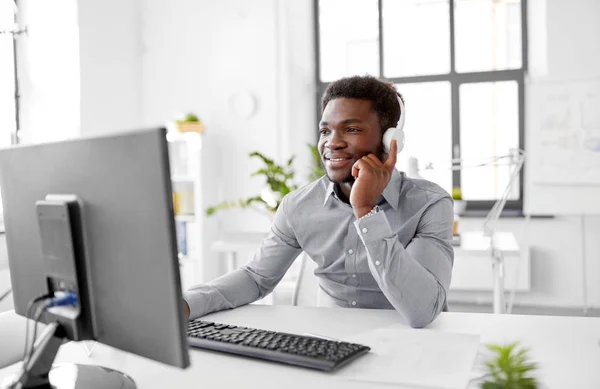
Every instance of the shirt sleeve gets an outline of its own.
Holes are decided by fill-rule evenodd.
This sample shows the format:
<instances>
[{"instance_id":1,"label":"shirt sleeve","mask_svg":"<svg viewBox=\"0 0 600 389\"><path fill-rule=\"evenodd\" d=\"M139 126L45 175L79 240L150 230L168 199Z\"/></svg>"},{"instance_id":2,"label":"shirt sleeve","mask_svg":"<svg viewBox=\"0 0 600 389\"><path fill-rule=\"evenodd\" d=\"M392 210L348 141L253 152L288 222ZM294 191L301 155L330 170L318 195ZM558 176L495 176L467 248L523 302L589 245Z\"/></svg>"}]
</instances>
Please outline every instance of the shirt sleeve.
<instances>
[{"instance_id":1,"label":"shirt sleeve","mask_svg":"<svg viewBox=\"0 0 600 389\"><path fill-rule=\"evenodd\" d=\"M302 251L297 241L296 236L289 222L286 206L288 199L286 195L277 211L269 234L263 241L251 262L206 284L194 286L184 293L184 299L190 307L190 319L194 319L212 312L233 308L253 302L269 294L283 277L295 259Z\"/></svg>"},{"instance_id":2,"label":"shirt sleeve","mask_svg":"<svg viewBox=\"0 0 600 389\"><path fill-rule=\"evenodd\" d=\"M433 321L446 305L446 298L451 279L454 254L450 241L452 234L453 210L451 198L443 197L429 206L420 219L415 236L405 248L392 230L385 213L381 211L356 221L355 226L366 249L369 269L385 296L395 308L406 320L411 327L424 327Z\"/></svg>"}]
</instances>

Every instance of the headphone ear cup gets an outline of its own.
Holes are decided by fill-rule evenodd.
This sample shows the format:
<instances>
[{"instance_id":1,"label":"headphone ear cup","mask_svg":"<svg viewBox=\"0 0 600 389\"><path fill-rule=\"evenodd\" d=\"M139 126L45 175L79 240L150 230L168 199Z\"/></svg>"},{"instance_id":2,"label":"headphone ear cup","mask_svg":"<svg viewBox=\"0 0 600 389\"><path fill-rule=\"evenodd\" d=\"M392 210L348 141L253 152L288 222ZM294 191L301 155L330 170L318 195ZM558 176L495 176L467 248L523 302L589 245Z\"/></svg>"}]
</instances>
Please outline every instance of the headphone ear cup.
<instances>
[{"instance_id":1,"label":"headphone ear cup","mask_svg":"<svg viewBox=\"0 0 600 389\"><path fill-rule=\"evenodd\" d=\"M403 130L399 128L394 127L387 129L384 134L383 139L384 151L389 154L391 150L391 141L396 139L397 143L397 153L400 153L404 147L405 141L405 135Z\"/></svg>"}]
</instances>

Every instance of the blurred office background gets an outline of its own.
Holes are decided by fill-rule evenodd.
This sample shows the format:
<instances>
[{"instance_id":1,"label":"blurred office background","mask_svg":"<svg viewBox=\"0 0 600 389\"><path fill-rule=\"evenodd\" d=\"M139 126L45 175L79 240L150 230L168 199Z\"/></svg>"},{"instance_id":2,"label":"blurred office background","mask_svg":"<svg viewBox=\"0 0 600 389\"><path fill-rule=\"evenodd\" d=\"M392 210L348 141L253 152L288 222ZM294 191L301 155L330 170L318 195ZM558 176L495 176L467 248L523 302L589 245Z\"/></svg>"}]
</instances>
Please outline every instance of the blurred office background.
<instances>
[{"instance_id":1,"label":"blurred office background","mask_svg":"<svg viewBox=\"0 0 600 389\"><path fill-rule=\"evenodd\" d=\"M191 188L193 205L177 217L179 234L183 234L182 277L185 286L205 282L250 259L258 237L270 228L270 215L253 209L230 209L207 216L204 209L225 200L231 201L264 193L265 179L249 176L262 165L247 155L256 150L282 164L294 155L295 185L305 184L314 165L308 144L316 144L319 99L328 83L346 75L371 74L392 80L405 98L407 146L399 157L398 168L407 171L409 156L418 160L418 174L441 185L450 192L459 187L468 207L458 222L463 244L456 248L455 276L449 297L451 310L492 311L491 255L481 235L485 215L502 195L514 167L510 163L466 164L463 170L450 170L452 158L489 161L522 149L527 153L526 165L514 183L496 230L502 237L506 263L506 297L515 313L600 315L600 139L600 2L596 0L237 0L139 0L131 1L19 0L17 13L13 0L0 1L0 146L59 140L162 125L190 112L199 116L206 131L173 141L173 165L184 170L174 173L174 188ZM296 264L267 303L289 304L298 269ZM4 236L0 234L0 293L10 285ZM0 312L12 308L10 298L0 305Z\"/></svg>"}]
</instances>

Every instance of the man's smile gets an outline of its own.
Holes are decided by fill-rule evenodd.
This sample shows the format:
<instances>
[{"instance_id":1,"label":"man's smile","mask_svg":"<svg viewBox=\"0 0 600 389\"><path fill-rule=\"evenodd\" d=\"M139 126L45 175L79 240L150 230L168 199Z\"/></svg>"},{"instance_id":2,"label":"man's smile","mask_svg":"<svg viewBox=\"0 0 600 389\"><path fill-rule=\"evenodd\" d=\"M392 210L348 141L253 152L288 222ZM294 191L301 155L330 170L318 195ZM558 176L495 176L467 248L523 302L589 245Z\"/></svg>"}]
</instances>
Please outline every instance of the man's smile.
<instances>
[{"instance_id":1,"label":"man's smile","mask_svg":"<svg viewBox=\"0 0 600 389\"><path fill-rule=\"evenodd\" d=\"M349 164L349 163L353 162L352 156L346 154L330 153L329 154L325 154L324 158L326 167L334 169L342 168Z\"/></svg>"}]
</instances>

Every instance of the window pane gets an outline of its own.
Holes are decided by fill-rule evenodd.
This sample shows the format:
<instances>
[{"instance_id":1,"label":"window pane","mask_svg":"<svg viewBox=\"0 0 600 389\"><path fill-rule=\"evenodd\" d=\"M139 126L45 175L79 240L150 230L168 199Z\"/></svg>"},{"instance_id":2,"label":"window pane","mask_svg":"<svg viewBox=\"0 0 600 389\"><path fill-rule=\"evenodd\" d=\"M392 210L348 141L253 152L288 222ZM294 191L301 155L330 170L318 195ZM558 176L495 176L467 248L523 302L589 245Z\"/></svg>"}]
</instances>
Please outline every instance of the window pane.
<instances>
[{"instance_id":1,"label":"window pane","mask_svg":"<svg viewBox=\"0 0 600 389\"><path fill-rule=\"evenodd\" d=\"M518 86L516 81L467 84L460 85L460 126L461 154L463 161L463 167L461 175L461 186L464 200L496 200L501 196L505 189L514 166L508 164L511 159L505 158L490 166L475 167L478 163L489 161L492 157L509 155L519 146L518 109ZM519 199L519 185L518 181L514 183L509 199Z\"/></svg>"},{"instance_id":2,"label":"window pane","mask_svg":"<svg viewBox=\"0 0 600 389\"><path fill-rule=\"evenodd\" d=\"M0 34L0 147L5 147L11 145L11 135L16 130L15 113L15 98L13 43L12 35L7 33ZM8 1L0 1L0 31L14 29L13 3Z\"/></svg>"},{"instance_id":3,"label":"window pane","mask_svg":"<svg viewBox=\"0 0 600 389\"><path fill-rule=\"evenodd\" d=\"M21 125L23 131L21 141L25 143L36 143L68 139L79 135L80 113L79 38L76 0L56 0L49 2L24 2L22 15L27 19L21 22L29 27L27 39L22 41L19 59L25 64L23 73L28 79L29 88L32 92L21 100L20 112L22 120Z\"/></svg>"},{"instance_id":4,"label":"window pane","mask_svg":"<svg viewBox=\"0 0 600 389\"><path fill-rule=\"evenodd\" d=\"M456 44L456 72L465 72L513 69L522 67L521 48L521 5L520 0L456 0L455 24Z\"/></svg>"},{"instance_id":5,"label":"window pane","mask_svg":"<svg viewBox=\"0 0 600 389\"><path fill-rule=\"evenodd\" d=\"M386 77L398 77L437 74L445 74L450 72L450 34L449 5L448 0L383 0L383 17L384 73Z\"/></svg>"},{"instance_id":6,"label":"window pane","mask_svg":"<svg viewBox=\"0 0 600 389\"><path fill-rule=\"evenodd\" d=\"M408 170L407 161L409 157L415 157L419 160L420 176L436 183L450 193L452 186L452 171L450 170L452 133L451 126L451 91L449 82L432 82L430 83L401 84L396 87L404 98L407 116L406 115L405 130L406 140L405 147L398 157L398 168L403 171ZM424 167L431 164L435 169L424 169Z\"/></svg>"},{"instance_id":7,"label":"window pane","mask_svg":"<svg viewBox=\"0 0 600 389\"><path fill-rule=\"evenodd\" d=\"M319 0L320 57L320 65L321 81L326 82L333 81L344 76L370 74L379 77L379 59L378 4L377 0Z\"/></svg>"}]
</instances>

